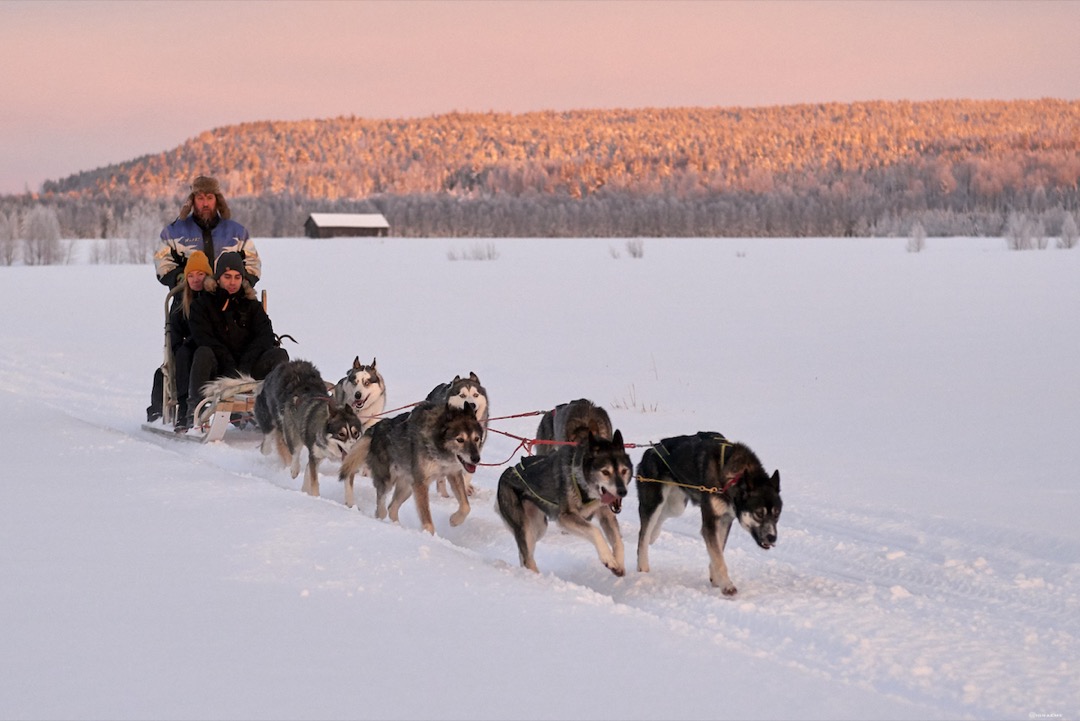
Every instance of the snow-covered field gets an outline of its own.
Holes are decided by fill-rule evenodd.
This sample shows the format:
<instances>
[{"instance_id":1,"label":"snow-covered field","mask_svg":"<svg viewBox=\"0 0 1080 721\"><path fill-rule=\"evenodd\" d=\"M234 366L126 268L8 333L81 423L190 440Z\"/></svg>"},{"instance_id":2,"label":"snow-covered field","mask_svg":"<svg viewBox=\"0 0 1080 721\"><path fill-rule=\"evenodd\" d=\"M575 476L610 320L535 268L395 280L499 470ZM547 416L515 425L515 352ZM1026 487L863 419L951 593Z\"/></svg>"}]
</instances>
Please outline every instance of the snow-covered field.
<instances>
[{"instance_id":1,"label":"snow-covered field","mask_svg":"<svg viewBox=\"0 0 1080 721\"><path fill-rule=\"evenodd\" d=\"M1080 719L1080 261L1080 250L1008 251L1002 239L929 239L923 253L905 253L906 239L645 240L643 258L631 258L622 240L259 239L271 317L292 356L311 360L336 381L356 357L379 360L393 408L421 400L435 384L474 370L489 389L494 417L538 411L581 396L605 406L629 442L713 429L751 446L769 470L780 468L785 506L777 547L765 553L736 527L726 554L739 595L728 599L710 587L696 509L668 523L651 553L652 573L633 571L638 519L633 491L620 516L630 571L618 579L601 566L590 544L552 529L537 547L538 576L519 568L513 539L493 511L495 485L518 441L491 433L470 518L451 529L452 501L434 501L436 537L421 532L410 500L398 525L374 520L371 482L362 477L359 510L346 509L334 469L326 467L322 499L313 499L249 437L201 447L140 430L161 345L163 290L149 266L0 267L0 433L6 494L0 512L0 718L769 719ZM532 438L538 416L492 421L492 428ZM451 261L447 256L494 249L497 260Z\"/></svg>"}]
</instances>

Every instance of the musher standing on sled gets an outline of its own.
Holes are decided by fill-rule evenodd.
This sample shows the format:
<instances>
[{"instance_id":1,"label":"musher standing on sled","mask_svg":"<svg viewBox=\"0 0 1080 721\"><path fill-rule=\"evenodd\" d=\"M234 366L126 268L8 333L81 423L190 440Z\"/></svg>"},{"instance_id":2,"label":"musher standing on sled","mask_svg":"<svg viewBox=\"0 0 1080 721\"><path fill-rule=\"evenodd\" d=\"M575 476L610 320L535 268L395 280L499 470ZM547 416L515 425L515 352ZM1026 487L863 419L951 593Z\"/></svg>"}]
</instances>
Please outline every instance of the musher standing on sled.
<instances>
[{"instance_id":1,"label":"musher standing on sled","mask_svg":"<svg viewBox=\"0 0 1080 721\"><path fill-rule=\"evenodd\" d=\"M244 277L253 288L261 277L261 261L254 243L250 240L248 230L241 224L231 219L231 212L222 194L217 180L207 176L199 176L192 182L191 191L176 220L164 228L160 236L161 244L154 257L158 281L171 289L183 280L183 269L188 254L195 250L203 251L214 268L222 252L239 252L244 264Z\"/></svg>"}]
</instances>

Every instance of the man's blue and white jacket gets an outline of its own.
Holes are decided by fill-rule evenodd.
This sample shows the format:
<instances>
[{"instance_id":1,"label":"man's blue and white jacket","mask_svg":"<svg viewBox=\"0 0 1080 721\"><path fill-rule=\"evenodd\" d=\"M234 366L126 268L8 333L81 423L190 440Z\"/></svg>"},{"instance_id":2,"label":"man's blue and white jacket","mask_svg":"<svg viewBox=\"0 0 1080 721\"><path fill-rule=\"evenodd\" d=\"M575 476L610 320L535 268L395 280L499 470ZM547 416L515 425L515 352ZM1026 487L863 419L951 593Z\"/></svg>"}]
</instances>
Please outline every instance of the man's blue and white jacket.
<instances>
[{"instance_id":1,"label":"man's blue and white jacket","mask_svg":"<svg viewBox=\"0 0 1080 721\"><path fill-rule=\"evenodd\" d=\"M254 243L250 239L247 229L238 222L217 216L215 225L207 229L196 222L196 216L192 213L183 218L178 218L163 229L160 237L161 243L154 256L157 277L160 282L170 288L182 280L183 270L188 254L196 250L204 251L215 267L218 257L224 252L239 252L244 259L245 273L250 284L254 286L261 276L261 261Z\"/></svg>"}]
</instances>

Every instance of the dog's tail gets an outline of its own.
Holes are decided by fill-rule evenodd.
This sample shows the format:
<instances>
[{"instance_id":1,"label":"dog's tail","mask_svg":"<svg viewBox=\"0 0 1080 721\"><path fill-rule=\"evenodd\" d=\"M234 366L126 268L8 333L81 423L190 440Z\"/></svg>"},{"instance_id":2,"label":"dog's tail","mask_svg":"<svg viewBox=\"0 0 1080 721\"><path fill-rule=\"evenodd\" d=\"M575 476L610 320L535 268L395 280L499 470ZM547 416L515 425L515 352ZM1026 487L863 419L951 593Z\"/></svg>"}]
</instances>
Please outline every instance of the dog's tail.
<instances>
[{"instance_id":1,"label":"dog's tail","mask_svg":"<svg viewBox=\"0 0 1080 721\"><path fill-rule=\"evenodd\" d=\"M371 434L365 432L349 450L341 464L339 472L339 480L350 484L356 473L366 474L366 462L369 454L372 438Z\"/></svg>"},{"instance_id":2,"label":"dog's tail","mask_svg":"<svg viewBox=\"0 0 1080 721\"><path fill-rule=\"evenodd\" d=\"M202 386L201 390L203 399L207 402L203 405L200 415L199 422L203 424L207 422L214 408L219 401L231 399L238 395L246 393L252 393L257 396L263 385L263 381L257 380L247 374L242 373L235 376L221 377L210 381Z\"/></svg>"}]
</instances>

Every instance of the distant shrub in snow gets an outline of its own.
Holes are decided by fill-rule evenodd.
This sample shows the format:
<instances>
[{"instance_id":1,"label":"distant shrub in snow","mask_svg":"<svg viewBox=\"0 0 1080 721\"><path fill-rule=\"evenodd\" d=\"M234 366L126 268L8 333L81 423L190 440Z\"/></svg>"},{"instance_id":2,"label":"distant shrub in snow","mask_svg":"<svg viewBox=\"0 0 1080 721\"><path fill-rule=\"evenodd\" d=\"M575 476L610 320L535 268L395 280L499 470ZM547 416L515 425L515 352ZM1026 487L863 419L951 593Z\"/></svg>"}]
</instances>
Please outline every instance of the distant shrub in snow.
<instances>
[{"instance_id":1,"label":"distant shrub in snow","mask_svg":"<svg viewBox=\"0 0 1080 721\"><path fill-rule=\"evenodd\" d=\"M632 258L642 258L644 254L644 239L638 238L634 238L626 240L625 247L628 255ZM609 247L609 253L613 259L619 259L623 256L618 249L613 247Z\"/></svg>"},{"instance_id":2,"label":"distant shrub in snow","mask_svg":"<svg viewBox=\"0 0 1080 721\"><path fill-rule=\"evenodd\" d=\"M474 245L466 252L460 252L454 248L447 252L447 256L450 261L467 260L479 261L484 260L495 260L499 258L499 253L494 243L488 243L483 245Z\"/></svg>"},{"instance_id":3,"label":"distant shrub in snow","mask_svg":"<svg viewBox=\"0 0 1080 721\"><path fill-rule=\"evenodd\" d=\"M916 221L912 226L911 231L906 248L909 253L918 253L925 249L926 241L926 232L921 222Z\"/></svg>"}]
</instances>

